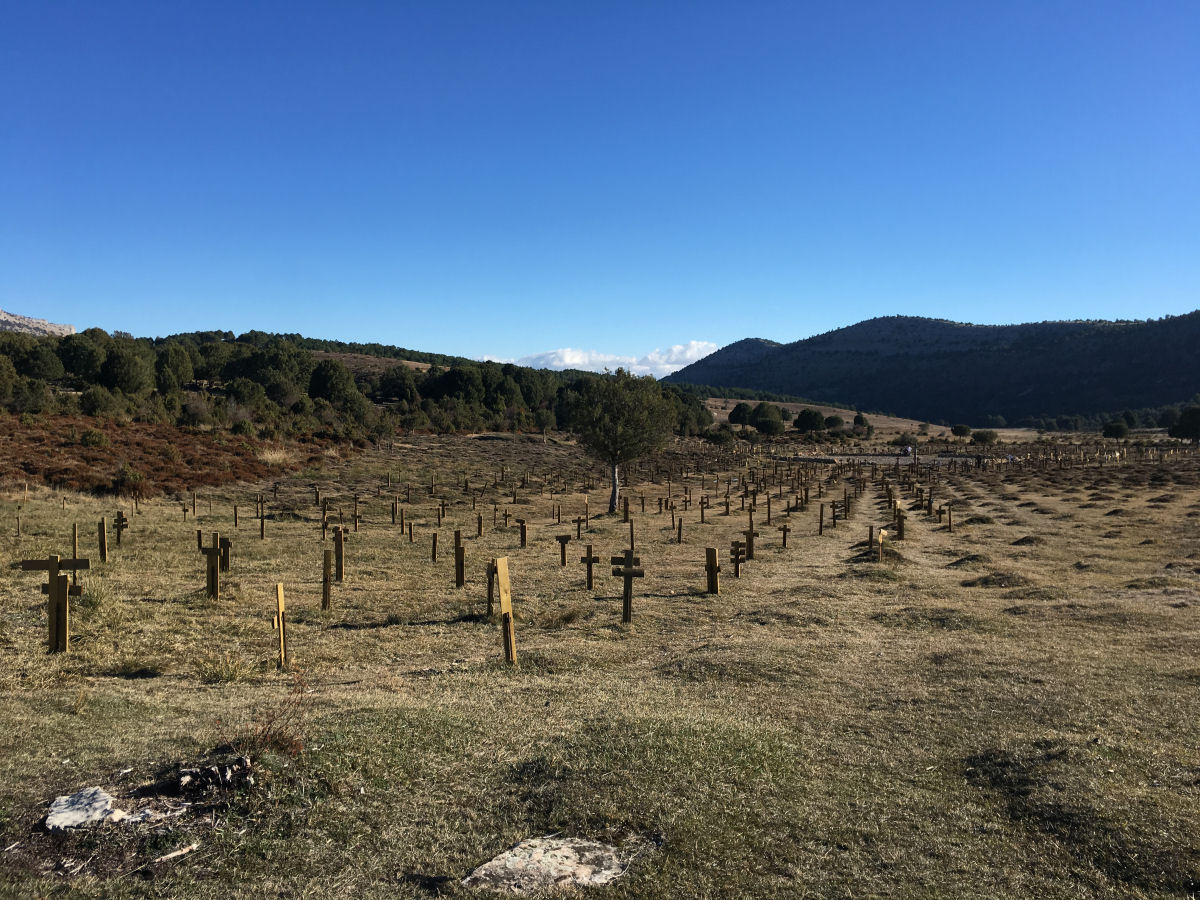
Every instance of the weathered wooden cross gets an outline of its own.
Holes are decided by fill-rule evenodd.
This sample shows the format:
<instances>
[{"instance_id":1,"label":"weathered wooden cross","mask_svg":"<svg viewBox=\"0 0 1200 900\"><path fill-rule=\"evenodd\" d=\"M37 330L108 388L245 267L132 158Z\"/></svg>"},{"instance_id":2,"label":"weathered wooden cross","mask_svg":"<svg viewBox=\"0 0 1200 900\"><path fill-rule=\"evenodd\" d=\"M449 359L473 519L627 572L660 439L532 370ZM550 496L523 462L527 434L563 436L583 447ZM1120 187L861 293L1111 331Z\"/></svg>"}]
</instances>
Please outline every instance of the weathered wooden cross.
<instances>
[{"instance_id":1,"label":"weathered wooden cross","mask_svg":"<svg viewBox=\"0 0 1200 900\"><path fill-rule=\"evenodd\" d=\"M209 548L202 545L202 531L197 530L197 537L198 549L206 558L206 592L208 596L215 599L219 597L220 576L222 548L220 544L220 537L218 532L212 532L212 544Z\"/></svg>"},{"instance_id":2,"label":"weathered wooden cross","mask_svg":"<svg viewBox=\"0 0 1200 900\"><path fill-rule=\"evenodd\" d=\"M586 565L586 589L590 590L594 590L593 570L593 566L600 563L600 557L593 555L593 544L587 544L585 553L579 560Z\"/></svg>"},{"instance_id":3,"label":"weathered wooden cross","mask_svg":"<svg viewBox=\"0 0 1200 900\"><path fill-rule=\"evenodd\" d=\"M706 565L707 585L706 589L708 594L719 594L719 574L721 570L718 559L718 548L706 548Z\"/></svg>"},{"instance_id":4,"label":"weathered wooden cross","mask_svg":"<svg viewBox=\"0 0 1200 900\"><path fill-rule=\"evenodd\" d=\"M123 511L119 510L113 521L113 528L116 534L116 543L119 548L122 542L122 534L129 526L129 522Z\"/></svg>"},{"instance_id":5,"label":"weathered wooden cross","mask_svg":"<svg viewBox=\"0 0 1200 900\"><path fill-rule=\"evenodd\" d=\"M790 531L790 527L786 522L782 525L776 528L782 533L782 546L785 550L787 547L787 538Z\"/></svg>"},{"instance_id":6,"label":"weathered wooden cross","mask_svg":"<svg viewBox=\"0 0 1200 900\"><path fill-rule=\"evenodd\" d=\"M641 567L641 561L639 557L634 556L634 551L629 549L619 556L611 556L612 576L624 578L623 595L622 618L622 624L630 624L632 620L632 579L644 577L645 573Z\"/></svg>"},{"instance_id":7,"label":"weathered wooden cross","mask_svg":"<svg viewBox=\"0 0 1200 900\"><path fill-rule=\"evenodd\" d=\"M567 563L567 547L572 537L568 534L563 535L557 535L556 539L560 545L560 563L561 567L566 567Z\"/></svg>"},{"instance_id":8,"label":"weathered wooden cross","mask_svg":"<svg viewBox=\"0 0 1200 900\"><path fill-rule=\"evenodd\" d=\"M754 530L754 515L752 509L749 514L749 527L741 533L745 536L745 553L747 562L755 558L754 554L755 546L754 539L760 534Z\"/></svg>"},{"instance_id":9,"label":"weathered wooden cross","mask_svg":"<svg viewBox=\"0 0 1200 900\"><path fill-rule=\"evenodd\" d=\"M746 551L745 542L741 541L731 541L730 558L734 568L733 573L735 578L740 578L740 573L741 567L746 558Z\"/></svg>"},{"instance_id":10,"label":"weathered wooden cross","mask_svg":"<svg viewBox=\"0 0 1200 900\"><path fill-rule=\"evenodd\" d=\"M41 585L41 592L48 595L48 652L67 652L69 648L69 597L82 595L81 586L69 584L69 577L61 571L88 570L91 562L87 559L62 559L56 555L50 555L46 559L23 560L19 567L24 571L47 571L48 583Z\"/></svg>"}]
</instances>

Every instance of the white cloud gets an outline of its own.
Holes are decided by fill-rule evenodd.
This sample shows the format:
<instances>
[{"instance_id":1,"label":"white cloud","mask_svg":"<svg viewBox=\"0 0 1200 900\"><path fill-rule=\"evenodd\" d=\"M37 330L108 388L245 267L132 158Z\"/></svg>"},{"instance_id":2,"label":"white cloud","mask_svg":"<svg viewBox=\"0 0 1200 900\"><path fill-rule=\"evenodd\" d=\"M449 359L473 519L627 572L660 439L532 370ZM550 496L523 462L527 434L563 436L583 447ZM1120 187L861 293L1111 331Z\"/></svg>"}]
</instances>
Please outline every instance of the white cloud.
<instances>
[{"instance_id":1,"label":"white cloud","mask_svg":"<svg viewBox=\"0 0 1200 900\"><path fill-rule=\"evenodd\" d=\"M559 370L566 369L578 369L597 372L620 367L639 375L650 375L662 377L718 350L718 344L706 341L690 341L685 344L673 345L665 350L657 348L641 357L616 355L594 350L563 348L530 355L516 360L518 365Z\"/></svg>"}]
</instances>

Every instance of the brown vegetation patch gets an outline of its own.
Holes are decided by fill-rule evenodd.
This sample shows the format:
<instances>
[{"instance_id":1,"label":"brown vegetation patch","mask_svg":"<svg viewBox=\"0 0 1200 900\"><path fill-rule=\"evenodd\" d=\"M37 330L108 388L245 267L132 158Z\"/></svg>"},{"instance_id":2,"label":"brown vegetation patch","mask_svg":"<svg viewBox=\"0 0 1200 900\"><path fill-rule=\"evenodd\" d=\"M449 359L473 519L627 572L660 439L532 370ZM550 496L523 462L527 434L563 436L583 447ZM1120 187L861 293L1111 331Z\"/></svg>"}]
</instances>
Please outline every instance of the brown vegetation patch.
<instances>
[{"instance_id":1,"label":"brown vegetation patch","mask_svg":"<svg viewBox=\"0 0 1200 900\"><path fill-rule=\"evenodd\" d=\"M871 616L871 620L887 626L921 630L928 629L963 630L978 627L978 619L958 609L949 607L910 607L880 612Z\"/></svg>"},{"instance_id":2,"label":"brown vegetation patch","mask_svg":"<svg viewBox=\"0 0 1200 900\"><path fill-rule=\"evenodd\" d=\"M1030 579L1017 573L1005 572L993 572L978 578L963 581L962 585L968 587L1007 588L1023 587L1032 583Z\"/></svg>"}]
</instances>

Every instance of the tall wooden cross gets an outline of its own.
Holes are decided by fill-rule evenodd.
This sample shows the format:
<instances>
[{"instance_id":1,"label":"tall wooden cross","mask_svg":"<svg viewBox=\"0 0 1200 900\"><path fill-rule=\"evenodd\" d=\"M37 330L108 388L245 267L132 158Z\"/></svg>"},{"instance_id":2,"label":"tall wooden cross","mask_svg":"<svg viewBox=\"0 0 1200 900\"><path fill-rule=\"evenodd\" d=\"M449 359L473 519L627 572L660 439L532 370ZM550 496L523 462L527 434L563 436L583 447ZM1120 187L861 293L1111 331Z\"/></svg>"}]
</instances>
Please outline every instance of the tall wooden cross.
<instances>
[{"instance_id":1,"label":"tall wooden cross","mask_svg":"<svg viewBox=\"0 0 1200 900\"><path fill-rule=\"evenodd\" d=\"M56 555L50 555L46 559L23 560L19 567L24 571L47 571L48 583L41 585L41 592L48 595L48 646L50 652L67 652L69 648L69 596L80 596L82 589L77 585L70 585L68 576L62 570L73 571L90 569L90 559L62 559Z\"/></svg>"},{"instance_id":2,"label":"tall wooden cross","mask_svg":"<svg viewBox=\"0 0 1200 900\"><path fill-rule=\"evenodd\" d=\"M745 542L741 541L731 541L730 558L734 568L733 573L735 578L740 578L740 573L741 567L746 558L746 549Z\"/></svg>"},{"instance_id":3,"label":"tall wooden cross","mask_svg":"<svg viewBox=\"0 0 1200 900\"><path fill-rule=\"evenodd\" d=\"M641 566L640 558L635 557L633 549L627 549L621 556L611 556L612 576L624 578L623 595L622 618L622 624L630 624L632 620L632 579L644 577L645 573Z\"/></svg>"},{"instance_id":4,"label":"tall wooden cross","mask_svg":"<svg viewBox=\"0 0 1200 900\"><path fill-rule=\"evenodd\" d=\"M594 590L593 565L600 563L600 557L593 555L593 544L587 544L585 553L579 560L586 565L586 589L590 590Z\"/></svg>"}]
</instances>

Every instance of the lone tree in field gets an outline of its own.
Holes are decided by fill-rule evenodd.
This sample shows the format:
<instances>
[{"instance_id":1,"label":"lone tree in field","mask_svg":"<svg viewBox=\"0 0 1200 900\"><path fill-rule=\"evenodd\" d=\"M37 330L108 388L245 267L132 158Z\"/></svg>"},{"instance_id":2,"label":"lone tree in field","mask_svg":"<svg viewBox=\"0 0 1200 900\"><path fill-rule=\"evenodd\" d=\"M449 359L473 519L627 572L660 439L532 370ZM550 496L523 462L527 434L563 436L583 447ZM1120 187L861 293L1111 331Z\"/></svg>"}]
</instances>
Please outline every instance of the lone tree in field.
<instances>
[{"instance_id":1,"label":"lone tree in field","mask_svg":"<svg viewBox=\"0 0 1200 900\"><path fill-rule=\"evenodd\" d=\"M659 385L652 377L636 377L621 368L614 373L583 380L573 410L571 428L590 453L610 467L611 477L610 513L615 512L618 504L620 467L657 449L671 431L674 413L671 403L665 398Z\"/></svg>"},{"instance_id":2,"label":"lone tree in field","mask_svg":"<svg viewBox=\"0 0 1200 900\"><path fill-rule=\"evenodd\" d=\"M1200 407L1192 406L1183 410L1176 421L1170 428L1168 432L1170 436L1191 441L1195 444L1200 445Z\"/></svg>"}]
</instances>

